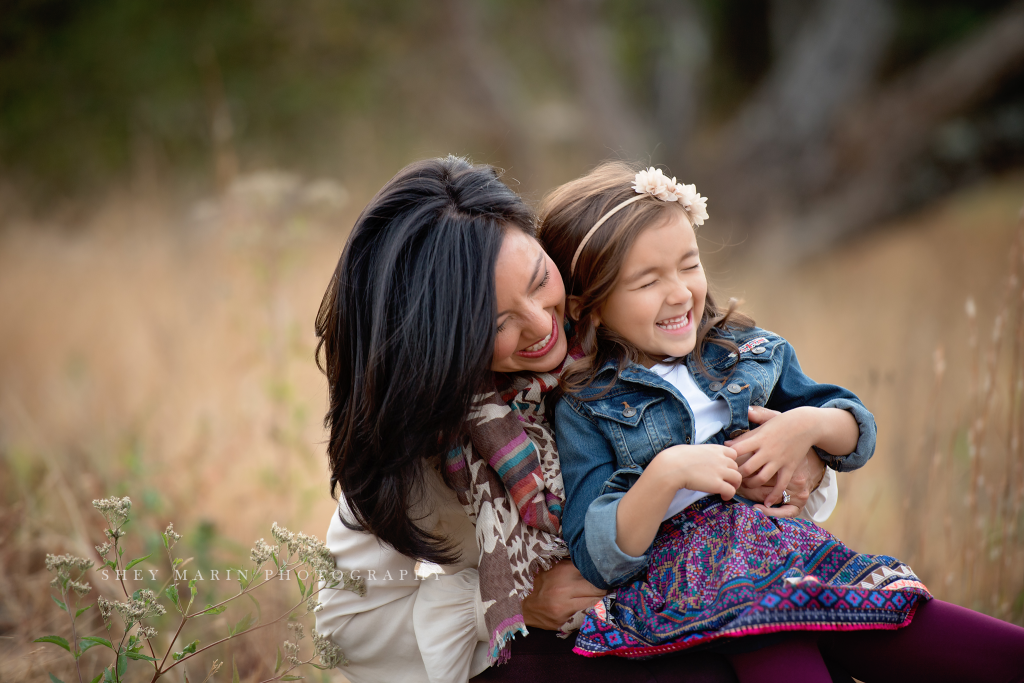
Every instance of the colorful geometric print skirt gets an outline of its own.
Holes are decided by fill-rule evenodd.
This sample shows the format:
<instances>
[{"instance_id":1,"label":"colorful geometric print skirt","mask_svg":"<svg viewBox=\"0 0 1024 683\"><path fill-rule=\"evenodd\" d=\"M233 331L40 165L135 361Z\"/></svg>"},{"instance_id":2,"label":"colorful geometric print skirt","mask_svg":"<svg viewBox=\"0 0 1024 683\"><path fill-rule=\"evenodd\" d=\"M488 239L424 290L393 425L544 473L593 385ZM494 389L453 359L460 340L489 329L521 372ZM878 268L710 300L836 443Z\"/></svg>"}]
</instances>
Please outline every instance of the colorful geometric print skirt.
<instances>
[{"instance_id":1,"label":"colorful geometric print skirt","mask_svg":"<svg viewBox=\"0 0 1024 683\"><path fill-rule=\"evenodd\" d=\"M585 656L649 657L744 636L784 631L897 629L910 623L919 600L932 598L928 590L908 566L889 556L857 554L827 531L806 520L770 517L745 504L710 496L695 503L662 524L651 551L646 575L610 594L589 611L579 631L574 651Z\"/></svg>"}]
</instances>

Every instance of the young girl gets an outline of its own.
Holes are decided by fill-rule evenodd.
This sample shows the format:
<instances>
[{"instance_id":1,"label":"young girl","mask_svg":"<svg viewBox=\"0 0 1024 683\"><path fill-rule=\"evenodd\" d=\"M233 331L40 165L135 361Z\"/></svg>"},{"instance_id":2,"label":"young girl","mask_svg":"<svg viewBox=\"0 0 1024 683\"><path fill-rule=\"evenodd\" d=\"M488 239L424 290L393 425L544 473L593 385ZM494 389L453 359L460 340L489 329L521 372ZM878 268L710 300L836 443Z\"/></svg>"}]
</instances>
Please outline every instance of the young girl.
<instances>
[{"instance_id":1,"label":"young girl","mask_svg":"<svg viewBox=\"0 0 1024 683\"><path fill-rule=\"evenodd\" d=\"M555 410L555 427L567 500L561 524L575 564L592 584L617 590L593 607L579 632L575 652L588 656L646 657L705 645L728 651L741 680L830 680L819 650L848 652L854 635L824 632L904 629L932 596L908 566L891 557L856 553L810 521L772 517L732 498L744 477L757 486L775 479L770 500L781 501L792 472L811 446L837 472L871 457L875 440L874 418L848 389L812 381L801 370L791 346L779 336L756 327L745 316L718 308L709 293L693 229L707 218L704 198L654 169L638 172L622 163L610 163L556 190L542 205L540 237L567 285L569 314L576 322L576 360L562 375L563 394ZM1024 630L975 614L985 621L1000 675L1017 667L1009 645L1024 646ZM930 611L928 638L899 640L898 651L966 627L964 610L943 603ZM869 655L856 646L858 661L881 657L893 644L883 640ZM973 656L959 673L974 680L979 671Z\"/></svg>"}]
</instances>

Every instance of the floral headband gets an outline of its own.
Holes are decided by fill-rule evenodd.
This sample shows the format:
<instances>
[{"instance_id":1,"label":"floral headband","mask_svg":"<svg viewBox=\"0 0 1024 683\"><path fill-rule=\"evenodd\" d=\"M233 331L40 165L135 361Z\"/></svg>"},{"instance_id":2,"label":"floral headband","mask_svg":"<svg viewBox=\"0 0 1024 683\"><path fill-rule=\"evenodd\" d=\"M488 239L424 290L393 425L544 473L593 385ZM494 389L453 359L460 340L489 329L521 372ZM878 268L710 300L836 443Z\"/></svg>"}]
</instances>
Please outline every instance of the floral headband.
<instances>
[{"instance_id":1,"label":"floral headband","mask_svg":"<svg viewBox=\"0 0 1024 683\"><path fill-rule=\"evenodd\" d=\"M649 195L666 202L677 202L681 204L691 225L695 227L701 225L709 217L706 209L707 199L698 194L694 184L686 185L677 182L675 177L668 179L661 170L652 167L636 174L633 187L637 195L620 203L602 216L583 238L572 259L570 269L570 277L574 274L577 262L585 246L598 229L613 215L627 206Z\"/></svg>"}]
</instances>

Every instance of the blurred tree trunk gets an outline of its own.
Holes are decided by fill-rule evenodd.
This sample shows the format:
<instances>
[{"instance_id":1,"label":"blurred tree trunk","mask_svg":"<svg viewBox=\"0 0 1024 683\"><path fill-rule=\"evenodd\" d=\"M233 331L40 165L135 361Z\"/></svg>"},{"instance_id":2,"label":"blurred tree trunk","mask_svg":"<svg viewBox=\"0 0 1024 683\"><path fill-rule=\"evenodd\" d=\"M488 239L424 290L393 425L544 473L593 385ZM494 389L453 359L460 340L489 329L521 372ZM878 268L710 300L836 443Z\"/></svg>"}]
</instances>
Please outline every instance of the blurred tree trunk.
<instances>
[{"instance_id":1,"label":"blurred tree trunk","mask_svg":"<svg viewBox=\"0 0 1024 683\"><path fill-rule=\"evenodd\" d=\"M521 85L515 71L498 51L493 50L484 37L492 32L485 27L480 5L476 0L446 0L446 6L455 44L470 78L471 97L482 105L485 114L491 121L498 134L496 142L500 147L502 157L508 160L508 170L514 178L532 177L538 170L537 152L533 138L524 127L528 117Z\"/></svg>"},{"instance_id":2,"label":"blurred tree trunk","mask_svg":"<svg viewBox=\"0 0 1024 683\"><path fill-rule=\"evenodd\" d=\"M935 54L879 90L875 95L841 117L841 126L827 149L835 163L829 184L788 229L786 242L797 247L805 255L819 251L854 232L891 215L906 205L912 179L907 166L923 152L939 126L952 117L971 108L995 89L1004 78L1018 72L1024 65L1024 0L1011 5L962 42Z\"/></svg>"},{"instance_id":3,"label":"blurred tree trunk","mask_svg":"<svg viewBox=\"0 0 1024 683\"><path fill-rule=\"evenodd\" d=\"M553 37L552 43L565 59L578 87L581 100L596 139L613 155L628 159L637 159L647 155L646 140L646 127L627 97L616 69L612 51L611 36L600 16L600 0L549 0L552 17L550 24L557 32Z\"/></svg>"},{"instance_id":4,"label":"blurred tree trunk","mask_svg":"<svg viewBox=\"0 0 1024 683\"><path fill-rule=\"evenodd\" d=\"M729 187L730 203L748 219L770 207L781 211L793 211L792 200L819 191L821 182L833 174L834 162L828 143L840 113L868 89L888 45L894 24L891 0L817 0L804 20L794 27L799 2L777 0L772 5L775 44L786 41L785 29L795 32L788 45L784 45L763 83L723 132L723 151L714 180L715 187Z\"/></svg>"},{"instance_id":5,"label":"blurred tree trunk","mask_svg":"<svg viewBox=\"0 0 1024 683\"><path fill-rule=\"evenodd\" d=\"M654 131L661 151L659 155L679 177L689 176L691 166L689 142L694 135L703 88L701 77L710 57L711 43L706 18L693 0L655 0L653 9L664 26L663 42L657 56L654 75L655 96L654 109Z\"/></svg>"}]
</instances>

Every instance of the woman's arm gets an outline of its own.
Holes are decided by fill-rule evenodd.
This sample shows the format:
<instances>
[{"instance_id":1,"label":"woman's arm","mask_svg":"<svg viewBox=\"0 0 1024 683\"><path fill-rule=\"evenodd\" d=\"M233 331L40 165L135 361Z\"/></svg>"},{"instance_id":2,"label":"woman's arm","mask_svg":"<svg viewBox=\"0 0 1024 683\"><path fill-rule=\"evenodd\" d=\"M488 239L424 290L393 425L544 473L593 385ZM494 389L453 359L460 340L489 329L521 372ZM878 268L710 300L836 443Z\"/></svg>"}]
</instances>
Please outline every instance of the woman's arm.
<instances>
[{"instance_id":1,"label":"woman's arm","mask_svg":"<svg viewBox=\"0 0 1024 683\"><path fill-rule=\"evenodd\" d=\"M366 594L362 597L346 590L325 590L319 596L324 608L316 616L318 632L328 634L342 649L349 661L343 672L354 683L405 681L416 683L467 679L486 669L486 634L483 628L483 608L479 595L479 579L475 569L467 569L448 575L436 575L423 579L415 575L415 561L382 544L371 534L349 529L343 525L335 511L327 536L327 543L339 567L356 573L366 583ZM352 519L343 498L338 508Z\"/></svg>"}]
</instances>

